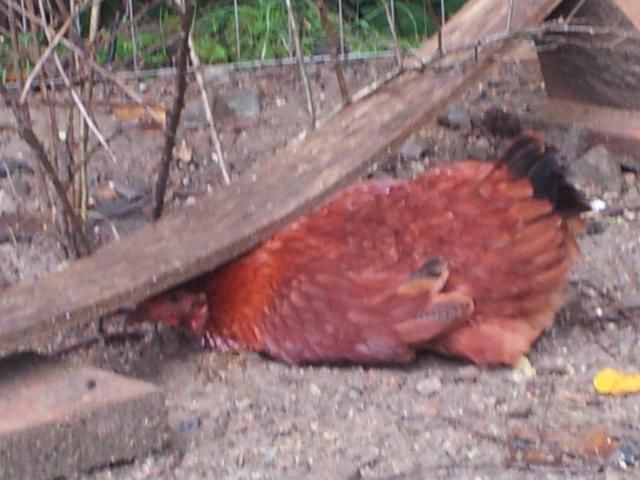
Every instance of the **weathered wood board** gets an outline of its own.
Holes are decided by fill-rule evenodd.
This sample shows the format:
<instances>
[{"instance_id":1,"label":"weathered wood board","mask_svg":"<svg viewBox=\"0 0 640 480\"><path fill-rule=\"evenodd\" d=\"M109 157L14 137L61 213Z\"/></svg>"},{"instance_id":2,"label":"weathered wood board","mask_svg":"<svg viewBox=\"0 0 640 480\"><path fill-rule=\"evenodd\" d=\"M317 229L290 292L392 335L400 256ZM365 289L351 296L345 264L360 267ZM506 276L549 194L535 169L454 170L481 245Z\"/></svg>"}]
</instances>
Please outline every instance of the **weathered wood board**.
<instances>
[{"instance_id":1,"label":"weathered wood board","mask_svg":"<svg viewBox=\"0 0 640 480\"><path fill-rule=\"evenodd\" d=\"M552 125L563 126L569 128L576 127L584 131L583 139L587 144L592 145L600 143L606 145L608 149L622 155L629 156L628 160L640 167L640 111L625 110L554 99L549 99L537 107L538 113L525 117L528 123L537 128L542 128Z\"/></svg>"},{"instance_id":2,"label":"weathered wood board","mask_svg":"<svg viewBox=\"0 0 640 480\"><path fill-rule=\"evenodd\" d=\"M27 479L34 480L74 476L92 468L135 458L163 448L168 440L167 414L162 391L153 385L92 367L74 367L30 354L21 354L0 360L0 480Z\"/></svg>"},{"instance_id":3,"label":"weathered wood board","mask_svg":"<svg viewBox=\"0 0 640 480\"><path fill-rule=\"evenodd\" d=\"M609 106L640 110L640 36L633 38L622 38L615 35L597 36L569 34L560 37L551 34L538 43L542 47L539 57L547 91L551 96L579 102L592 103ZM640 35L640 0L588 0L576 12L573 20L576 24L592 26L636 33ZM566 0L553 12L552 17L566 17L578 4L578 0Z\"/></svg>"},{"instance_id":4,"label":"weathered wood board","mask_svg":"<svg viewBox=\"0 0 640 480\"><path fill-rule=\"evenodd\" d=\"M227 187L199 200L198 204L175 212L119 241L101 248L90 257L73 263L66 270L50 274L35 282L11 287L0 294L0 350L5 352L24 348L65 327L93 319L123 305L138 301L215 267L254 246L261 240L362 174L369 165L388 154L426 121L432 118L484 72L493 60L490 54L504 51L508 46L492 44L484 49L478 62L440 72L411 70L404 73L374 94L347 107L300 143L290 145ZM444 28L444 48L452 48L507 29L508 4L506 0L471 0ZM540 22L561 0L528 0L516 3L511 27L517 29ZM437 39L431 39L417 54L423 57L437 50Z\"/></svg>"}]
</instances>

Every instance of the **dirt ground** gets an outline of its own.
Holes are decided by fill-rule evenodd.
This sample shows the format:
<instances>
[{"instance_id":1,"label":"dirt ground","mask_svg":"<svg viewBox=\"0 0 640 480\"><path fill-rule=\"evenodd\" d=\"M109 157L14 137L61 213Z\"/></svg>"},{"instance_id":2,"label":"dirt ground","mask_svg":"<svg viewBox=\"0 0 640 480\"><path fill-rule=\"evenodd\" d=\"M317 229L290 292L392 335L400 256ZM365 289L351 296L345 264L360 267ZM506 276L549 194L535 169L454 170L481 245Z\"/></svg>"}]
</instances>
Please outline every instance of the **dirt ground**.
<instances>
[{"instance_id":1,"label":"dirt ground","mask_svg":"<svg viewBox=\"0 0 640 480\"><path fill-rule=\"evenodd\" d=\"M199 345L168 330L136 340L100 343L65 355L73 362L94 364L164 386L171 428L171 445L164 451L82 475L87 480L120 479L474 479L640 479L640 396L604 397L593 392L592 377L602 368L615 367L631 371L640 371L640 223L637 218L638 176L626 165L624 175L619 166L620 192L603 192L608 208L589 223L589 233L580 240L584 260L572 275L566 305L553 328L541 338L529 356L531 367L486 370L433 355L425 355L408 368L315 367L293 368L254 354L229 354L200 349ZM509 143L504 132L494 132L484 112L496 107L515 113L526 126L545 92L537 63L527 61L510 60L493 69L483 81L472 86L441 124L428 124L403 150L372 171L371 175L414 175L431 165L463 158L491 159ZM223 143L235 176L296 136L308 121L295 68L259 75L240 73L215 80L220 97L238 87L261 92L261 112L254 118L241 117L224 108L220 109ZM91 191L97 206L94 227L105 242L117 231L120 236L144 222L145 201L131 201L111 191L146 191L162 145L158 132L131 130L117 138L112 145L121 163L117 166L98 156L90 169ZM208 140L196 89L190 90L186 114L178 137L194 150L194 160L179 164L172 173L171 206L192 201L221 183L216 166L207 158ZM37 231L23 239L0 244L0 277L8 284L57 268L63 257L53 237ZM336 84L327 67L318 67L312 74L316 94L325 96L321 108L326 113L337 100ZM17 171L13 182L28 184L14 210L25 215L40 213L34 177ZM349 68L350 85L365 85L390 66L383 62ZM1 133L0 156L30 158L26 148L8 132ZM172 89L161 80L149 83L149 95L164 98ZM99 123L106 132L114 130L116 121L105 108ZM556 142L568 142L567 132L548 127L546 134ZM0 179L1 191L12 192L8 179ZM95 325L75 336L94 337ZM577 156L589 146L573 145ZM43 129L44 114L35 120Z\"/></svg>"}]
</instances>

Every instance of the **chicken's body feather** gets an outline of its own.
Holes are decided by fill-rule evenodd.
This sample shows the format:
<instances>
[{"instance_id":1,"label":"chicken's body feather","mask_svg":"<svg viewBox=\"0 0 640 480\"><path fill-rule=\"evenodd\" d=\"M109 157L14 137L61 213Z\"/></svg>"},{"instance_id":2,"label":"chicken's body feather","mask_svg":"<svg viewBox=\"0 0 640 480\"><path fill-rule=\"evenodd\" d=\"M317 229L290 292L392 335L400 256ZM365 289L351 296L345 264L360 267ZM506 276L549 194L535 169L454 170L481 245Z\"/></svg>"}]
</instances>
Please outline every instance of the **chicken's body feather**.
<instances>
[{"instance_id":1,"label":"chicken's body feather","mask_svg":"<svg viewBox=\"0 0 640 480\"><path fill-rule=\"evenodd\" d=\"M347 188L319 208L291 224L245 256L193 282L192 287L207 294L209 315L205 336L215 343L224 343L260 351L290 363L340 362L375 363L404 363L412 360L418 350L430 349L483 364L513 363L526 351L545 328L549 327L562 303L562 293L568 269L577 256L574 239L560 213L555 212L547 195L537 195L537 185L519 174L514 176L512 165L494 165L476 161L465 161L429 170L418 179L405 181L370 181ZM446 276L422 272L436 258L447 268Z\"/></svg>"}]
</instances>

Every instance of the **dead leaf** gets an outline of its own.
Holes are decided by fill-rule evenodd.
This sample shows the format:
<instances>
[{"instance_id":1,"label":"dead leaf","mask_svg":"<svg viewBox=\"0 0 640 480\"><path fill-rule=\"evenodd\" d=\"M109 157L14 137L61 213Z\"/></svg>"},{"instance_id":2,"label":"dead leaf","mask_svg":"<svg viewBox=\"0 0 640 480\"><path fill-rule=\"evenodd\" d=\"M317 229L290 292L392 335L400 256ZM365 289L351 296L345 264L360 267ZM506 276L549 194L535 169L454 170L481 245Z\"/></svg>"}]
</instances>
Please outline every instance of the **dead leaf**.
<instances>
[{"instance_id":1,"label":"dead leaf","mask_svg":"<svg viewBox=\"0 0 640 480\"><path fill-rule=\"evenodd\" d=\"M145 129L160 129L164 128L166 117L166 109L161 105L150 105L148 106L160 120L160 122L153 118L144 106L134 104L136 105L125 105L115 106L113 110L116 118L121 123L126 123L137 122L139 127Z\"/></svg>"},{"instance_id":2,"label":"dead leaf","mask_svg":"<svg viewBox=\"0 0 640 480\"><path fill-rule=\"evenodd\" d=\"M609 459L620 445L619 439L606 428L598 426L586 428L573 432L568 429L558 429L543 434L530 427L515 427L510 433L508 439L508 447L511 461L533 465L561 466L569 463L571 459L578 459L582 461L594 460L599 464Z\"/></svg>"}]
</instances>

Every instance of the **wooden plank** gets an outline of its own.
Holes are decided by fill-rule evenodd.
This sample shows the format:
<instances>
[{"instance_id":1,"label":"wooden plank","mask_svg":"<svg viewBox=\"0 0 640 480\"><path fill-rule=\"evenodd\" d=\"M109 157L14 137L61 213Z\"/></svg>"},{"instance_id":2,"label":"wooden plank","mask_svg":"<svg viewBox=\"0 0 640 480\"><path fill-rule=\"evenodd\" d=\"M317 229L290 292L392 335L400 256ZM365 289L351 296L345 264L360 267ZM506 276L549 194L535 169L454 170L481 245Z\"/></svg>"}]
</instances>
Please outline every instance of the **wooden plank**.
<instances>
[{"instance_id":1,"label":"wooden plank","mask_svg":"<svg viewBox=\"0 0 640 480\"><path fill-rule=\"evenodd\" d=\"M606 106L640 109L640 38L622 38L614 36L564 35L560 38L555 35L549 35L537 43L542 47L539 57L547 91L551 96L573 101L598 104ZM625 31L637 32L640 21L640 2L636 0L589 0L578 9L575 17L582 24ZM551 18L565 17L576 7L579 0L566 0L553 13ZM546 48L549 44L553 48Z\"/></svg>"},{"instance_id":2,"label":"wooden plank","mask_svg":"<svg viewBox=\"0 0 640 480\"><path fill-rule=\"evenodd\" d=\"M613 0L614 3L634 25L636 29L640 30L640 2L637 0Z\"/></svg>"},{"instance_id":3,"label":"wooden plank","mask_svg":"<svg viewBox=\"0 0 640 480\"><path fill-rule=\"evenodd\" d=\"M636 111L618 109L554 99L548 99L539 104L536 113L525 117L526 121L535 128L543 128L554 125L570 128L576 126L585 131L584 140L591 145L601 143L607 146L607 148L619 154L628 156L630 162L634 162L640 169L640 112Z\"/></svg>"},{"instance_id":4,"label":"wooden plank","mask_svg":"<svg viewBox=\"0 0 640 480\"><path fill-rule=\"evenodd\" d=\"M481 75L492 62L490 53L504 52L505 46L492 45L484 50L479 62L441 72L412 70L404 73L376 93L346 108L314 132L303 142L290 145L256 168L248 172L230 186L199 200L198 204L172 213L125 238L101 248L90 257L73 263L64 271L50 274L33 283L17 285L0 294L0 351L12 351L40 341L54 331L95 318L123 305L138 301L213 268L247 250L294 218L361 175L370 164L386 155L429 119L433 118L456 96ZM445 26L444 36L446 49L467 43L471 40L504 31L507 24L508 2L501 0L472 0ZM529 0L516 3L512 25L516 29L540 22L561 0ZM431 39L418 54L422 56L436 51L436 39Z\"/></svg>"},{"instance_id":5,"label":"wooden plank","mask_svg":"<svg viewBox=\"0 0 640 480\"><path fill-rule=\"evenodd\" d=\"M0 479L41 479L71 477L95 467L135 458L163 448L167 440L167 416L162 391L153 385L92 367L64 365L29 353L0 360Z\"/></svg>"}]
</instances>

